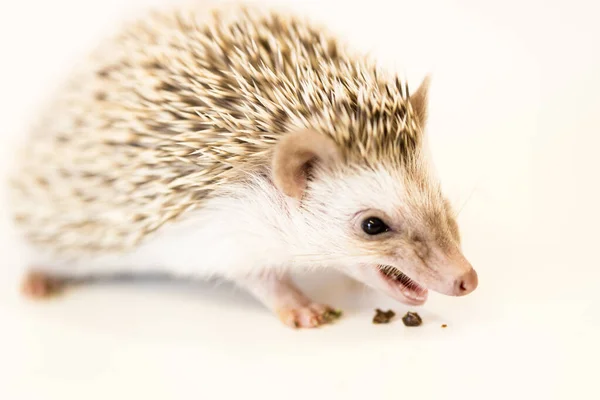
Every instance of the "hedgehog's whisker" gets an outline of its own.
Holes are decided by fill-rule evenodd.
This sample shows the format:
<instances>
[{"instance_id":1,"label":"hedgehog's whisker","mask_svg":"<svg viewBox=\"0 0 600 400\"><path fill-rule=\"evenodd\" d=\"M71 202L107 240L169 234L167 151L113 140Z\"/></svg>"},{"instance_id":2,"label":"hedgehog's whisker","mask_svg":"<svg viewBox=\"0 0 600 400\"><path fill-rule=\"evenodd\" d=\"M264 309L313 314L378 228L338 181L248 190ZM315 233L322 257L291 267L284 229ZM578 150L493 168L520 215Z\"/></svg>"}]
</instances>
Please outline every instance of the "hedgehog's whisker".
<instances>
[{"instance_id":1,"label":"hedgehog's whisker","mask_svg":"<svg viewBox=\"0 0 600 400\"><path fill-rule=\"evenodd\" d=\"M479 185L475 185L471 191L469 195L462 205L458 211L455 215L455 217L456 219L465 207L472 197L475 191L477 190L478 186Z\"/></svg>"}]
</instances>

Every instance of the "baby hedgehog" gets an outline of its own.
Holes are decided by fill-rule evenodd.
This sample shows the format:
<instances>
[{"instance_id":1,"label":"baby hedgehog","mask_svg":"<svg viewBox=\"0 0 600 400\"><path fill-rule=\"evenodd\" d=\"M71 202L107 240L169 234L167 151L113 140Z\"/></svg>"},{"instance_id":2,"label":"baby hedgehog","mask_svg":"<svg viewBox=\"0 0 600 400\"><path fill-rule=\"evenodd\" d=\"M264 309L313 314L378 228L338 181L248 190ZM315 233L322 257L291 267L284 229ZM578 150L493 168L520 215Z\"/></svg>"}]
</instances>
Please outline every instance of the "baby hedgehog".
<instances>
[{"instance_id":1,"label":"baby hedgehog","mask_svg":"<svg viewBox=\"0 0 600 400\"><path fill-rule=\"evenodd\" d=\"M25 294L37 298L48 296L72 279L109 274L161 272L180 277L227 279L245 288L291 327L316 327L330 320L333 309L308 299L289 278L290 271L334 268L409 305L424 304L429 289L451 296L467 295L477 287L477 274L462 253L456 220L427 159L423 134L426 123L428 78L412 94L397 76L381 71L370 59L346 49L327 29L285 12L237 6L229 9L156 11L127 25L76 67L29 137L12 178L14 219L32 258L22 286Z\"/></svg>"}]
</instances>

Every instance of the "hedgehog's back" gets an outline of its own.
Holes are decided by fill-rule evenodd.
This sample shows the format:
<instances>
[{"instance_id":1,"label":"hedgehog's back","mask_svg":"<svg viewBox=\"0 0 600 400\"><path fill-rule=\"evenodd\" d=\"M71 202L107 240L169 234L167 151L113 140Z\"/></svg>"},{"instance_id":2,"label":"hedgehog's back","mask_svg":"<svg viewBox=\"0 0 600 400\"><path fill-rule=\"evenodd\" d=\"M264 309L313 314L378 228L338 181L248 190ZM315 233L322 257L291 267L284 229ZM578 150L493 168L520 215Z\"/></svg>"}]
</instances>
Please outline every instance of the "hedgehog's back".
<instances>
[{"instance_id":1,"label":"hedgehog's back","mask_svg":"<svg viewBox=\"0 0 600 400\"><path fill-rule=\"evenodd\" d=\"M343 150L361 160L379 162L385 156L396 162L411 152L415 145L415 126L407 111L406 94L399 80L382 75L362 56L352 55L322 28L278 12L249 11L244 8L228 8L225 14L210 16L205 12L158 13L129 26L99 48L86 62L79 66L31 136L23 154L15 182L14 200L16 219L31 243L52 250L74 254L127 250L166 223L197 207L232 181L240 179L252 168L265 168L274 144L282 134L301 128L311 128L332 137Z\"/></svg>"},{"instance_id":2,"label":"hedgehog's back","mask_svg":"<svg viewBox=\"0 0 600 400\"><path fill-rule=\"evenodd\" d=\"M270 45L262 38L267 32L256 16L251 18L239 10L219 29L216 24L202 26L193 15L156 14L131 26L104 44L83 64L78 67L30 137L19 161L18 175L14 177L13 203L16 221L30 242L38 246L75 255L85 253L127 249L165 223L196 207L220 185L240 176L238 169L262 165L276 138L274 128L283 125L249 98L259 96L259 91L249 90L251 80L256 85L272 84L267 76L263 82L253 79L252 68ZM270 28L285 37L287 23L275 17ZM235 69L228 64L235 55L238 64ZM263 47L252 50L245 48L253 43ZM258 113L265 118L247 118ZM290 37L289 46L296 40Z\"/></svg>"}]
</instances>

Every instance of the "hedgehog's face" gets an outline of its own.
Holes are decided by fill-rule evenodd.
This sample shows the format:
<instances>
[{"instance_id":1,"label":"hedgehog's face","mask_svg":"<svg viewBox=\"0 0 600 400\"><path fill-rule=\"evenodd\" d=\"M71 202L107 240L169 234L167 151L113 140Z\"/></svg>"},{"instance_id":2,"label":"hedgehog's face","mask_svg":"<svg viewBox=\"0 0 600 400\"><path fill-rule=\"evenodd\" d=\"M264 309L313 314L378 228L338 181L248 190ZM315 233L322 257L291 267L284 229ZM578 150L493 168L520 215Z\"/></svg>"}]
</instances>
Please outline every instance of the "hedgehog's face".
<instances>
[{"instance_id":1,"label":"hedgehog's face","mask_svg":"<svg viewBox=\"0 0 600 400\"><path fill-rule=\"evenodd\" d=\"M341 159L342 153L335 143L324 135L311 131L290 133L277 145L273 160L274 183L284 193L303 202L303 217L309 230L304 232L304 248L311 254L323 254L314 261L336 266L349 275L407 304L423 304L427 298L428 288L450 296L461 296L471 293L477 286L477 273L462 254L457 224L454 215L435 180L430 176L426 161L415 154L410 167L393 161L383 162L374 169ZM424 120L425 83L413 99L417 115Z\"/></svg>"},{"instance_id":2,"label":"hedgehog's face","mask_svg":"<svg viewBox=\"0 0 600 400\"><path fill-rule=\"evenodd\" d=\"M469 294L478 286L477 273L462 254L458 229L455 217L435 180L429 173L426 160L415 153L410 166L400 164L397 160L383 161L375 168L363 166L342 159L340 150L334 142L319 133L309 131L289 134L277 147L273 161L275 183L283 193L302 201L308 233L308 245L310 254L323 254L322 260L329 261L329 265L335 265L347 274L407 304L422 304L427 298L428 288L447 295L458 296ZM409 98L422 132L425 126L429 78ZM310 167L313 172L309 186L307 172Z\"/></svg>"},{"instance_id":3,"label":"hedgehog's face","mask_svg":"<svg viewBox=\"0 0 600 400\"><path fill-rule=\"evenodd\" d=\"M309 224L319 227L315 231L322 232L319 239L330 246L341 262L338 266L341 270L359 280L405 303L417 305L426 301L428 288L447 295L458 296L469 294L477 287L477 274L462 254L458 229L454 214L435 183L424 182L424 175L408 174L400 167L381 165L378 169L362 168L353 168L344 174L328 175L326 171L318 171L305 196L306 208L311 210ZM324 203L328 207L318 207Z\"/></svg>"},{"instance_id":4,"label":"hedgehog's face","mask_svg":"<svg viewBox=\"0 0 600 400\"><path fill-rule=\"evenodd\" d=\"M274 157L274 177L276 185L286 194L301 200L304 220L309 230L302 233L307 236L308 254L317 254L316 262L338 267L345 273L405 303L416 305L424 303L429 289L451 296L469 295L478 285L476 272L462 254L458 229L453 212L428 172L424 162L409 169L392 162L382 164L375 168L357 165L349 165L337 155L336 145L322 135L310 131L297 134L292 134L282 141ZM308 184L306 171L311 164L312 178Z\"/></svg>"}]
</instances>

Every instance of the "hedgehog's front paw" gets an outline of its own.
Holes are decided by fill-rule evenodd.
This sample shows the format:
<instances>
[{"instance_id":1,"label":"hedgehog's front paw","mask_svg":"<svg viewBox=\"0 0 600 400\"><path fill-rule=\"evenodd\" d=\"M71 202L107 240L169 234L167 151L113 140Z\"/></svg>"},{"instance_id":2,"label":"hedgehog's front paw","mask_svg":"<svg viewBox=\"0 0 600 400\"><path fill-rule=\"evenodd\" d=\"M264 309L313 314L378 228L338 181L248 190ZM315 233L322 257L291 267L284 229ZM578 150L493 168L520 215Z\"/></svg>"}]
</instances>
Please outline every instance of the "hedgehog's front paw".
<instances>
[{"instance_id":1,"label":"hedgehog's front paw","mask_svg":"<svg viewBox=\"0 0 600 400\"><path fill-rule=\"evenodd\" d=\"M259 276L249 277L238 280L238 283L243 284L248 289L270 309L274 311L282 322L291 327L298 328L314 328L332 322L341 316L341 312L335 310L327 305L319 304L312 301L295 286L288 276L280 276L273 274L264 274Z\"/></svg>"},{"instance_id":2,"label":"hedgehog's front paw","mask_svg":"<svg viewBox=\"0 0 600 400\"><path fill-rule=\"evenodd\" d=\"M309 305L295 308L281 308L276 311L281 321L288 326L296 328L314 328L332 322L341 317L341 312L334 309L326 305L315 303L310 303Z\"/></svg>"}]
</instances>

